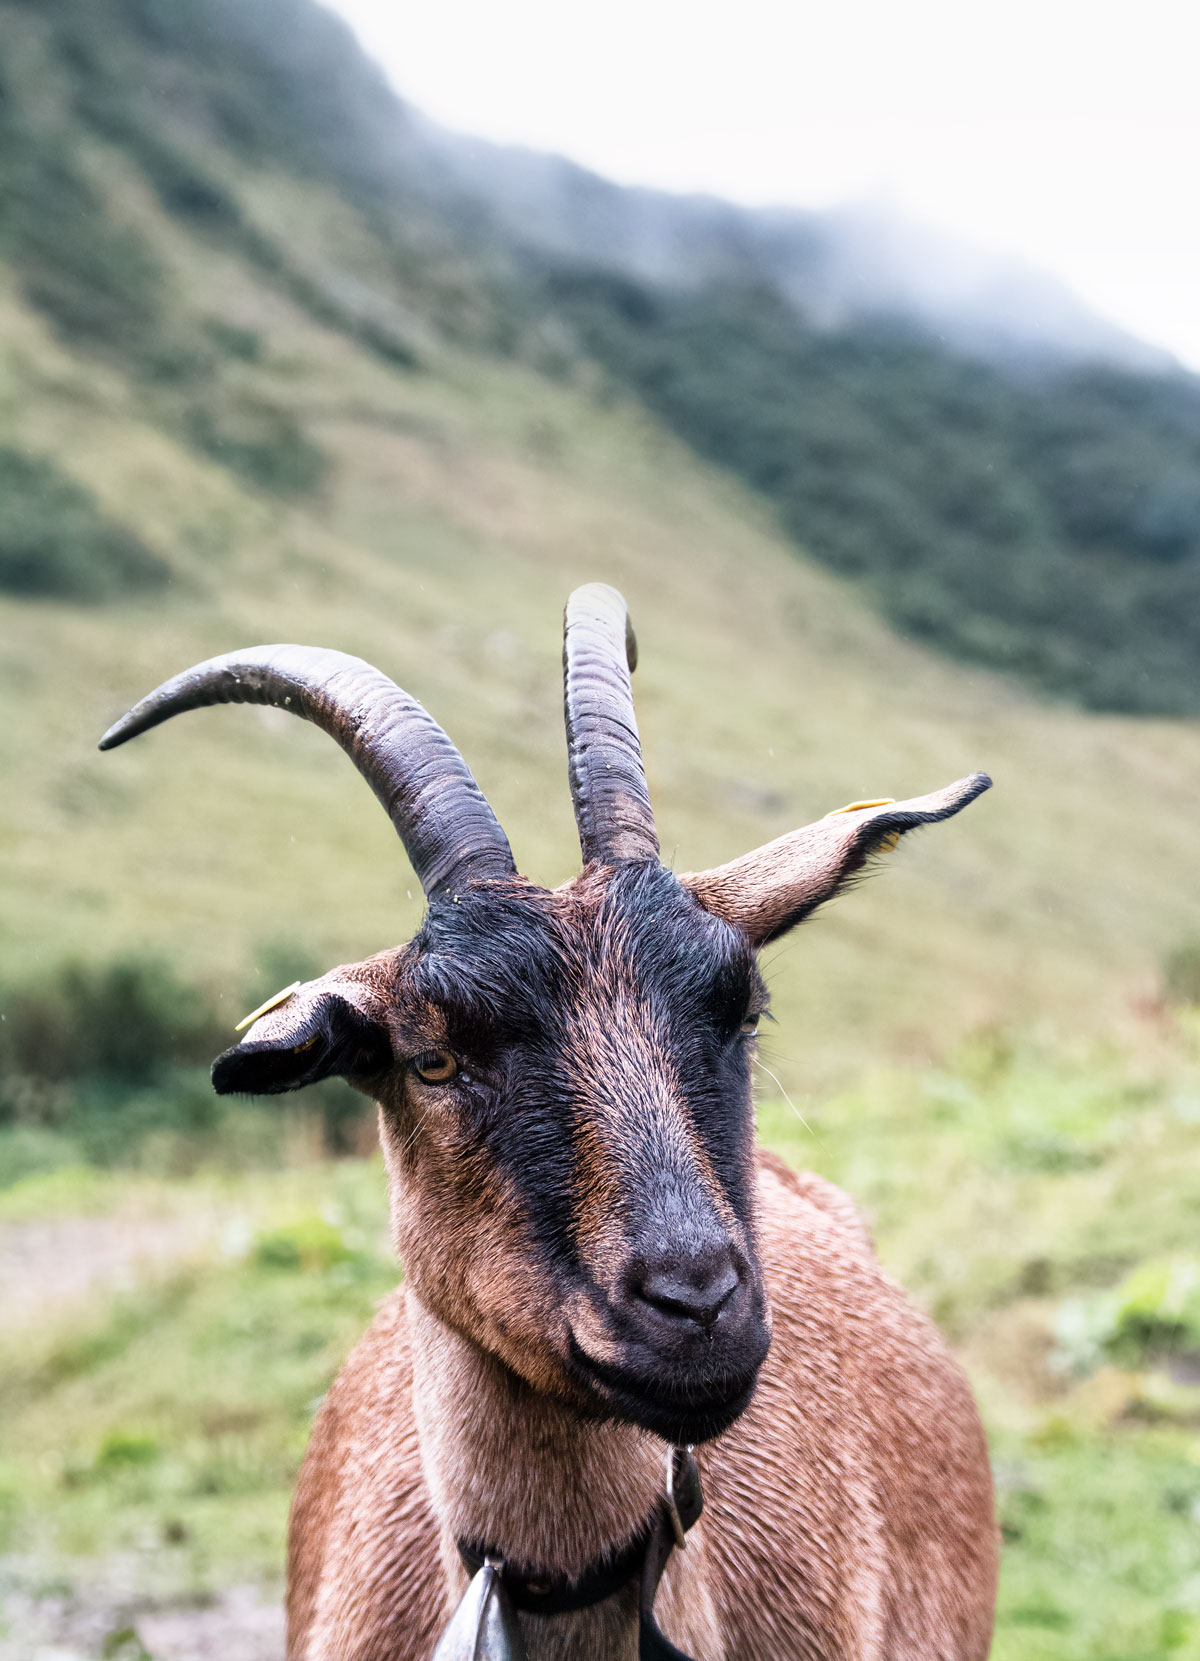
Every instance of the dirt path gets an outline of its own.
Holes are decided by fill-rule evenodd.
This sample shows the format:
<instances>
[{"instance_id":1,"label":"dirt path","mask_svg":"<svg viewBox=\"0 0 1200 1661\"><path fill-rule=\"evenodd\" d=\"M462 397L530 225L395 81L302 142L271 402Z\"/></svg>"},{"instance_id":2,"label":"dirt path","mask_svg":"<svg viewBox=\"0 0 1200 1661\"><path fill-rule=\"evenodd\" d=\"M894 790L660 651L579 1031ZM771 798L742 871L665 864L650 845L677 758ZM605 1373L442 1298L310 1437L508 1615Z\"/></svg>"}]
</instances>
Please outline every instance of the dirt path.
<instances>
[{"instance_id":1,"label":"dirt path","mask_svg":"<svg viewBox=\"0 0 1200 1661\"><path fill-rule=\"evenodd\" d=\"M48 1312L84 1301L93 1290L118 1290L160 1277L184 1259L219 1243L223 1220L205 1211L173 1216L156 1215L68 1217L0 1224L0 1328L13 1329L45 1319Z\"/></svg>"},{"instance_id":2,"label":"dirt path","mask_svg":"<svg viewBox=\"0 0 1200 1661\"><path fill-rule=\"evenodd\" d=\"M36 1597L19 1591L0 1592L0 1661L93 1661L102 1656L111 1661L282 1661L284 1646L283 1612L279 1604L262 1600L254 1588L232 1588L209 1608L141 1609L109 1603L98 1589L66 1596Z\"/></svg>"},{"instance_id":3,"label":"dirt path","mask_svg":"<svg viewBox=\"0 0 1200 1661\"><path fill-rule=\"evenodd\" d=\"M21 1573L18 1561L0 1562L0 1661L192 1661L282 1661L284 1645L283 1611L278 1602L264 1600L253 1587L232 1588L209 1607L157 1607L121 1597L102 1585L80 1585L69 1591L45 1591ZM241 1223L239 1212L207 1206L176 1214L147 1213L53 1218L0 1224L0 1330L20 1331L48 1318L68 1319L72 1308L85 1308L89 1296L155 1282L190 1258L220 1251Z\"/></svg>"}]
</instances>

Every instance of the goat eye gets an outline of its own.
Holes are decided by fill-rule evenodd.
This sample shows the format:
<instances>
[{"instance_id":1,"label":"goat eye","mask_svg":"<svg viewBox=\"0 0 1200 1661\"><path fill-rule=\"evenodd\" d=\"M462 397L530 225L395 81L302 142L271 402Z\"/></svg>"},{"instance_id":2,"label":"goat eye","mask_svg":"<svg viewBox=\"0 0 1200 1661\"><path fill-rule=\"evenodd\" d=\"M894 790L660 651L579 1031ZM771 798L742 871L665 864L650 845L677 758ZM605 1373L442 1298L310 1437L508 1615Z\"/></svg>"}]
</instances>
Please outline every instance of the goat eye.
<instances>
[{"instance_id":1,"label":"goat eye","mask_svg":"<svg viewBox=\"0 0 1200 1661\"><path fill-rule=\"evenodd\" d=\"M458 1064L455 1058L448 1050L439 1048L421 1053L410 1062L411 1067L424 1082L435 1084L447 1082L458 1073Z\"/></svg>"}]
</instances>

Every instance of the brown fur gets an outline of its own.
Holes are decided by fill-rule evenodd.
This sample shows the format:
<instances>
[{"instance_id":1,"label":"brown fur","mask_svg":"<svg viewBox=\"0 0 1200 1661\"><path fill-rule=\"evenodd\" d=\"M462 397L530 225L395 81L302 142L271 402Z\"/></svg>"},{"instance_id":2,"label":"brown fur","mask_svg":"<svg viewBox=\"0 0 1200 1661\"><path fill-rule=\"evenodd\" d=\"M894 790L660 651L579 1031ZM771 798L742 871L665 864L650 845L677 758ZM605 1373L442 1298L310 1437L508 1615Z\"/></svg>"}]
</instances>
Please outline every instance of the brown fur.
<instances>
[{"instance_id":1,"label":"brown fur","mask_svg":"<svg viewBox=\"0 0 1200 1661\"><path fill-rule=\"evenodd\" d=\"M985 775L972 775L940 791L906 801L851 805L780 837L722 866L680 876L680 881L695 893L703 907L737 925L758 947L781 935L847 884L874 853L890 851L904 832L951 816L991 784Z\"/></svg>"},{"instance_id":2,"label":"brown fur","mask_svg":"<svg viewBox=\"0 0 1200 1661\"><path fill-rule=\"evenodd\" d=\"M774 1340L752 1406L731 1429L699 1452L707 1508L685 1551L672 1558L656 1607L665 1633L699 1661L981 1661L989 1649L997 1556L987 1453L969 1389L929 1323L879 1269L853 1205L834 1188L760 1157L760 1245L774 1314ZM426 1661L466 1582L453 1543L461 1535L501 1542L510 1557L569 1574L634 1537L661 1491L663 1444L639 1429L587 1419L558 1397L540 1394L433 1314L411 1286L394 1294L342 1370L318 1418L293 1507L289 1572L289 1661ZM532 1661L635 1661L637 1620L630 1596L574 1615L521 1618Z\"/></svg>"}]
</instances>

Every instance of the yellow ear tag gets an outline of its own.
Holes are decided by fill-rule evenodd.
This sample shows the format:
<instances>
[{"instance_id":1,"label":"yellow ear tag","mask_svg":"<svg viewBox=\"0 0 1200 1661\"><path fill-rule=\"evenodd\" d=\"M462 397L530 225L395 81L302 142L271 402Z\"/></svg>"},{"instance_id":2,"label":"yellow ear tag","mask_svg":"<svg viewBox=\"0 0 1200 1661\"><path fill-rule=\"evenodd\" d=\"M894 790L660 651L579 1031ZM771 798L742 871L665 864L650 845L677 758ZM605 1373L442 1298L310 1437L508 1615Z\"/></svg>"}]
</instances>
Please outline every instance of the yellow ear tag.
<instances>
[{"instance_id":1,"label":"yellow ear tag","mask_svg":"<svg viewBox=\"0 0 1200 1661\"><path fill-rule=\"evenodd\" d=\"M839 815L894 804L894 797L874 800L856 801L830 813L825 817L834 817ZM885 836L878 845L877 851L889 853L897 848L902 832L896 831Z\"/></svg>"},{"instance_id":2,"label":"yellow ear tag","mask_svg":"<svg viewBox=\"0 0 1200 1661\"><path fill-rule=\"evenodd\" d=\"M894 804L895 798L883 798L881 799L856 801L836 810L832 810L826 817L832 817L852 812Z\"/></svg>"},{"instance_id":3,"label":"yellow ear tag","mask_svg":"<svg viewBox=\"0 0 1200 1661\"><path fill-rule=\"evenodd\" d=\"M248 1027L262 1016L290 999L303 983L299 979L284 989L276 993L238 1023L234 1029L238 1033Z\"/></svg>"}]
</instances>

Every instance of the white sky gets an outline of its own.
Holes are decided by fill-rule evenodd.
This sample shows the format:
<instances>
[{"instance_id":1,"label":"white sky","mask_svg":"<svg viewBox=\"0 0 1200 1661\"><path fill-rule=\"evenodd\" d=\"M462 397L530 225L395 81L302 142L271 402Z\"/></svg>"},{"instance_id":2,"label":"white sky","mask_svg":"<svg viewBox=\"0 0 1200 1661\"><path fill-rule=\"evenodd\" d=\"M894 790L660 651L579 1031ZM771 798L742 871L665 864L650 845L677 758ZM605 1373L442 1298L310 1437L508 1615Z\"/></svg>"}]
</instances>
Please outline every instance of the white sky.
<instances>
[{"instance_id":1,"label":"white sky","mask_svg":"<svg viewBox=\"0 0 1200 1661\"><path fill-rule=\"evenodd\" d=\"M822 206L870 196L975 244L1021 255L1063 277L1093 308L1200 368L1200 4L1193 0L787 0L493 0L326 0L350 22L402 95L445 125L491 138L560 152L618 180L709 192L744 202Z\"/></svg>"}]
</instances>

